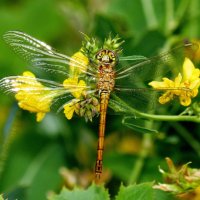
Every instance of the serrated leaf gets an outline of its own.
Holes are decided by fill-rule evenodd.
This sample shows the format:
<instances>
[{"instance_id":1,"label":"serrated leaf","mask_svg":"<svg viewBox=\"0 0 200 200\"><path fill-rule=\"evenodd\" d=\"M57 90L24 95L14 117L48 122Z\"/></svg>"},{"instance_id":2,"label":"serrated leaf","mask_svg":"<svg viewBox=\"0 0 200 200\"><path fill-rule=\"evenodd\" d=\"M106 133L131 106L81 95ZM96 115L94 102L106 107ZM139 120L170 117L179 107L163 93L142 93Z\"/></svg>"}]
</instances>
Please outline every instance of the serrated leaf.
<instances>
[{"instance_id":1,"label":"serrated leaf","mask_svg":"<svg viewBox=\"0 0 200 200\"><path fill-rule=\"evenodd\" d=\"M54 196L49 198L49 200L81 200L85 199L92 200L107 200L111 199L109 197L108 191L102 186L98 186L94 184L93 183L90 187L85 190L83 189L76 188L73 190L72 191L65 188L63 188L60 194Z\"/></svg>"},{"instance_id":2,"label":"serrated leaf","mask_svg":"<svg viewBox=\"0 0 200 200\"><path fill-rule=\"evenodd\" d=\"M131 185L126 187L122 185L120 188L120 190L117 196L116 195L116 200L162 200L173 200L173 197L167 193L159 190L152 189L153 183L141 183L143 184L135 185Z\"/></svg>"}]
</instances>

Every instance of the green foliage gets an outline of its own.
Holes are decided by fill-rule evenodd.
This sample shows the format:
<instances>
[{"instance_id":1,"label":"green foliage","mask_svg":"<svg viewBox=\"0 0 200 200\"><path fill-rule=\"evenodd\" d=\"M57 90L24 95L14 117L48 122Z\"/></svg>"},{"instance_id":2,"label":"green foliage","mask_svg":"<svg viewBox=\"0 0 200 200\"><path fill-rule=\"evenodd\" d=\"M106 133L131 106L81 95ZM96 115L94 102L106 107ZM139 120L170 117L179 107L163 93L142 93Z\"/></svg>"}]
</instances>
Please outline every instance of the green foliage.
<instances>
[{"instance_id":1,"label":"green foliage","mask_svg":"<svg viewBox=\"0 0 200 200\"><path fill-rule=\"evenodd\" d=\"M152 189L152 187L153 183L141 183L143 184L134 185L126 186L128 187L121 186L118 195L116 196L116 200L152 200L161 200L159 199L166 200L172 200L173 198L172 196L166 193L162 192L161 191Z\"/></svg>"},{"instance_id":2,"label":"green foliage","mask_svg":"<svg viewBox=\"0 0 200 200\"><path fill-rule=\"evenodd\" d=\"M123 124L129 128L135 130L137 132L146 133L146 134L150 133L153 134L158 133L158 131L153 129L146 128L145 125L145 121L143 121L143 127L141 124L142 121L140 119L138 120L132 117L124 117L122 123ZM137 125L137 122L141 123L139 124L141 125Z\"/></svg>"},{"instance_id":3,"label":"green foliage","mask_svg":"<svg viewBox=\"0 0 200 200\"><path fill-rule=\"evenodd\" d=\"M77 199L75 200L87 199L96 200L100 200L104 199L105 200L109 200L109 195L107 190L105 190L103 186L98 186L94 184L92 184L87 190L83 190L83 189L76 188L71 191L65 188L64 187L59 195L54 195L48 199L51 200L70 200Z\"/></svg>"},{"instance_id":4,"label":"green foliage","mask_svg":"<svg viewBox=\"0 0 200 200\"><path fill-rule=\"evenodd\" d=\"M153 183L143 183L138 185L124 186L122 185L119 190L118 194L116 195L115 200L161 200L159 199L166 200L172 200L173 198L172 196L168 194L158 190L153 189L152 187ZM76 188L71 191L65 188L63 188L59 195L53 195L48 198L50 200L74 200L72 199L80 200L85 199L96 200L100 200L105 199L103 200L108 200L110 199L107 190L105 190L103 186L97 186L93 184L88 188L89 189L83 190Z\"/></svg>"},{"instance_id":5,"label":"green foliage","mask_svg":"<svg viewBox=\"0 0 200 200\"><path fill-rule=\"evenodd\" d=\"M192 163L187 163L181 166L180 169L177 170L173 162L170 158L166 158L167 164L168 164L169 172L165 172L164 170L160 169L160 173L161 172L166 183L164 184L159 184L154 186L154 188L160 189L165 188L165 191L169 191L175 194L181 194L185 192L194 190L199 187L200 181L199 170L197 169L190 168L188 165Z\"/></svg>"}]
</instances>

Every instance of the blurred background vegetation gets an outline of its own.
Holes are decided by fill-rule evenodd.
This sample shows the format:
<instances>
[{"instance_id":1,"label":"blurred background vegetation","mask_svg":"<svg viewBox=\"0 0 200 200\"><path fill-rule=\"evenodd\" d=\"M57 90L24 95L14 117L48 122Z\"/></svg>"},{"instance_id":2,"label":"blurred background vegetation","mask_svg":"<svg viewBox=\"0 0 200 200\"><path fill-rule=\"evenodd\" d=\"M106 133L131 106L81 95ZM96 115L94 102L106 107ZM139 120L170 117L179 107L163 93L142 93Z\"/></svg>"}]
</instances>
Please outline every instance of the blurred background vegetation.
<instances>
[{"instance_id":1,"label":"blurred background vegetation","mask_svg":"<svg viewBox=\"0 0 200 200\"><path fill-rule=\"evenodd\" d=\"M125 0L39 0L0 0L0 37L8 30L20 30L46 42L63 53L71 55L81 47L82 32L102 40L110 33L119 35L125 42L123 46L124 55L141 55L148 56L156 54L172 45L178 41L200 39L200 2L196 0ZM58 192L64 184L71 188L75 173L80 185L87 186L91 181L96 153L98 123L98 117L91 122L86 123L83 118L74 118L69 121L61 114L49 113L41 123L35 122L35 115L19 109L14 98L0 92L0 193L5 193L10 199L43 200L50 191ZM131 172L137 183L156 180L161 181L161 176L158 171L158 164L165 168L164 159L167 155L172 158L176 164L182 164L192 160L191 166L199 168L200 158L200 125L193 123L159 123L159 134L153 135L142 135L122 125L120 116L108 116L106 132L106 142L104 164L104 177L111 196L115 194L121 182L128 183ZM19 58L0 39L0 78L12 75L18 75L30 68L24 61ZM172 114L177 114L182 108L177 105L174 111L168 110ZM149 143L144 145L144 137ZM145 154L142 150L146 148Z\"/></svg>"}]
</instances>

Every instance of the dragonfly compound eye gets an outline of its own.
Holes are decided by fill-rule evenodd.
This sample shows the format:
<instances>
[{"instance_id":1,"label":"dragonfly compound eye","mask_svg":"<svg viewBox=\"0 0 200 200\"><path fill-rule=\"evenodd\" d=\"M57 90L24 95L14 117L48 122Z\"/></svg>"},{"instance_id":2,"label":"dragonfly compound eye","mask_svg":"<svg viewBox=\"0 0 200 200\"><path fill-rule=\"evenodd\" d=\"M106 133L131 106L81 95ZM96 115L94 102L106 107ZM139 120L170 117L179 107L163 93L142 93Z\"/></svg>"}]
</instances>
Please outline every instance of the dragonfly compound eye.
<instances>
[{"instance_id":1,"label":"dragonfly compound eye","mask_svg":"<svg viewBox=\"0 0 200 200\"><path fill-rule=\"evenodd\" d=\"M109 53L109 57L111 61L115 61L116 60L116 56L115 56L114 52L110 51Z\"/></svg>"},{"instance_id":2,"label":"dragonfly compound eye","mask_svg":"<svg viewBox=\"0 0 200 200\"><path fill-rule=\"evenodd\" d=\"M103 51L99 51L96 55L96 57L98 61L101 61L103 57L105 54L106 53L102 50Z\"/></svg>"}]
</instances>

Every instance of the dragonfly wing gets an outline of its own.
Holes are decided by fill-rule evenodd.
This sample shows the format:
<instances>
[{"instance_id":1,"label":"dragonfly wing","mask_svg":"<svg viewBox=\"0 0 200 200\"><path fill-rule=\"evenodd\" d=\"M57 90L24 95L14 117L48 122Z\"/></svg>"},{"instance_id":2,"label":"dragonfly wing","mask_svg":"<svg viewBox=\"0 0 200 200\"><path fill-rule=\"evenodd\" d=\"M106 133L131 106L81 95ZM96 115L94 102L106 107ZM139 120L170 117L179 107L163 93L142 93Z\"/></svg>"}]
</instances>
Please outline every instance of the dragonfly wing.
<instances>
[{"instance_id":1,"label":"dragonfly wing","mask_svg":"<svg viewBox=\"0 0 200 200\"><path fill-rule=\"evenodd\" d=\"M135 109L143 112L147 112L152 110L153 109L159 110L167 106L165 105L167 104L164 105L159 102L159 97L160 97L165 94L165 95L171 92L175 94L185 92L185 93L190 92L192 92L189 88L181 87L167 88L169 87L161 87L156 89L150 88L121 88L117 87L116 86L114 95L115 95L119 98L121 98L114 102L116 102L116 104L121 101L127 104L131 107L135 108ZM173 94L173 99L177 99L178 101L178 96L174 95ZM168 103L169 105L172 103ZM118 106L120 105L115 105Z\"/></svg>"},{"instance_id":2,"label":"dragonfly wing","mask_svg":"<svg viewBox=\"0 0 200 200\"><path fill-rule=\"evenodd\" d=\"M39 79L34 77L22 76L9 76L11 77L6 77L0 80L0 89L4 90L5 93L13 93L17 95L18 95L18 97L24 101L33 99L33 100L35 104L39 104L48 101L50 102L50 106L54 106L55 111L62 104L74 98L72 94L73 93L77 92L81 92L84 90L83 89L91 93L92 89L88 86L78 86L66 85L65 83L65 87L61 84L54 81L50 81L45 79Z\"/></svg>"},{"instance_id":3,"label":"dragonfly wing","mask_svg":"<svg viewBox=\"0 0 200 200\"><path fill-rule=\"evenodd\" d=\"M89 71L88 67L84 65L84 62L78 61L77 60L70 57L57 52L50 46L45 43L34 38L27 34L17 31L10 31L5 34L4 35L4 39L5 41L14 51L16 53L20 56L26 61L30 63L32 66L41 68L47 71L59 73L61 74L68 75L69 71L69 64L74 65L72 66L77 67L83 72L90 75L94 74L90 72Z\"/></svg>"},{"instance_id":4,"label":"dragonfly wing","mask_svg":"<svg viewBox=\"0 0 200 200\"><path fill-rule=\"evenodd\" d=\"M138 87L144 87L145 83L145 81L148 82L164 76L165 75L166 75L168 71L171 76L173 73L177 74L182 66L184 59L184 57L189 56L191 59L195 54L196 50L198 49L198 45L192 43L188 43L177 47L173 49L172 50L154 57L144 60L138 62L128 67L123 67L117 71L116 76L116 84L122 84L127 83L127 86L134 85ZM189 52L191 53L186 55L185 51Z\"/></svg>"},{"instance_id":5,"label":"dragonfly wing","mask_svg":"<svg viewBox=\"0 0 200 200\"><path fill-rule=\"evenodd\" d=\"M143 61L149 59L147 57L139 55L135 55L131 56L122 56L124 57L120 56L119 59L120 63L122 61Z\"/></svg>"},{"instance_id":6,"label":"dragonfly wing","mask_svg":"<svg viewBox=\"0 0 200 200\"><path fill-rule=\"evenodd\" d=\"M157 91L153 89L149 88L134 88L136 89L130 88L116 88L114 92L114 96L115 95L120 98L120 99L131 107L132 107L140 111L145 112L149 111L156 107L159 104L158 99L158 98L162 93L161 91ZM116 103L119 103L121 101L116 101Z\"/></svg>"}]
</instances>

